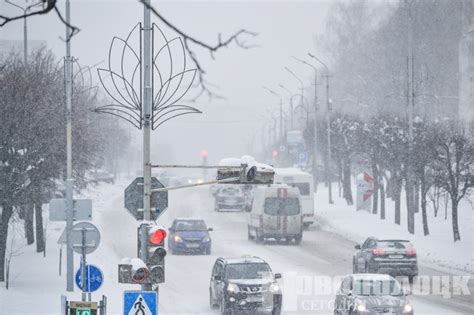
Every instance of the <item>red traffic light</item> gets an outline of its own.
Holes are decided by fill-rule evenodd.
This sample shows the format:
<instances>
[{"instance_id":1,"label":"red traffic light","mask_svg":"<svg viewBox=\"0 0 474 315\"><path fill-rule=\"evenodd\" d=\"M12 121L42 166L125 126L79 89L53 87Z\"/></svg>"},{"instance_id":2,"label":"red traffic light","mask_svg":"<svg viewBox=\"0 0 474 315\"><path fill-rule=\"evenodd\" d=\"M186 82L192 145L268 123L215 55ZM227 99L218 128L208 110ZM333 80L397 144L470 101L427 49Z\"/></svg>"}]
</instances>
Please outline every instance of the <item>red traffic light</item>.
<instances>
[{"instance_id":1,"label":"red traffic light","mask_svg":"<svg viewBox=\"0 0 474 315\"><path fill-rule=\"evenodd\" d=\"M166 238L167 234L166 230L165 230L161 228L158 228L154 230L150 230L150 234L149 241L151 244L157 245L161 244L164 240Z\"/></svg>"},{"instance_id":2,"label":"red traffic light","mask_svg":"<svg viewBox=\"0 0 474 315\"><path fill-rule=\"evenodd\" d=\"M146 268L139 268L132 276L132 281L136 283L143 283L148 277L150 273L148 269Z\"/></svg>"}]
</instances>

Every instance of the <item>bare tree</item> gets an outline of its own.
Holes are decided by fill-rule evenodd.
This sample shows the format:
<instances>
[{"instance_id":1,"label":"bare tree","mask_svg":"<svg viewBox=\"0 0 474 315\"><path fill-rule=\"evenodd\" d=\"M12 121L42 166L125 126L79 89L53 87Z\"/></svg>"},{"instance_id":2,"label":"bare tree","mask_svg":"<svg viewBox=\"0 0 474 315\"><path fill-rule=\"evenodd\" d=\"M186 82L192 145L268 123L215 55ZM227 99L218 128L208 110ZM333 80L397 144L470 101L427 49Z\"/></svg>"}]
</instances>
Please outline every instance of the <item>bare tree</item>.
<instances>
[{"instance_id":1,"label":"bare tree","mask_svg":"<svg viewBox=\"0 0 474 315\"><path fill-rule=\"evenodd\" d=\"M436 145L436 152L437 150L435 169L436 175L436 183L441 187L449 194L451 202L453 237L455 242L461 239L458 222L458 207L459 203L468 193L470 189L474 187L474 145L470 139L466 136L463 124L455 121L450 123L447 127L437 134Z\"/></svg>"}]
</instances>

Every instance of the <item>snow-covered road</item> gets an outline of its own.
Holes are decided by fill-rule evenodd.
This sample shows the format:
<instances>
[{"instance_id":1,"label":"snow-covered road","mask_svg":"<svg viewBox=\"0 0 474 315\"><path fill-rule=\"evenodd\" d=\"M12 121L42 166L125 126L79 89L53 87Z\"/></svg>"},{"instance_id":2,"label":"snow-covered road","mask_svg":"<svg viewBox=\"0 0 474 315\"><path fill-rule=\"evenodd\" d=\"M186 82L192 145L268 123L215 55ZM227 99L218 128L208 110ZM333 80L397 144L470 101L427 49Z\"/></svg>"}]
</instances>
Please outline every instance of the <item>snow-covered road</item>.
<instances>
[{"instance_id":1,"label":"snow-covered road","mask_svg":"<svg viewBox=\"0 0 474 315\"><path fill-rule=\"evenodd\" d=\"M338 277L351 273L354 243L334 233L313 229L306 231L301 246L281 245L269 242L263 245L258 245L247 239L246 213L214 213L213 201L207 188L200 188L170 192L170 209L159 219L159 224L167 228L175 217L201 217L215 230L211 232L213 244L211 256L200 255L184 256L168 255L166 259L166 283L160 287L160 296L159 300L160 312L164 314L176 314L217 313L209 309L209 282L211 270L215 259L220 256L231 257L246 255L256 255L266 260L272 267L273 271L283 274L282 284L284 291L284 313L302 314L307 313L332 314L330 307L335 295L318 288L319 280L328 277L336 283ZM104 242L103 246L113 250L117 263L121 257L134 255L136 251L136 225L130 225L131 218L122 207L124 197L120 195L109 199L112 207L106 207L100 212ZM466 304L436 296L412 296L411 299L417 314L472 314L472 295L467 298L471 302L470 309ZM421 268L421 273L428 275L440 273L426 268ZM120 309L111 305L110 310L120 313ZM326 286L326 290L334 290L333 286ZM116 242L116 236L120 237L120 243ZM111 285L118 286L115 281ZM132 286L120 285L124 288ZM112 258L112 252L107 257Z\"/></svg>"},{"instance_id":2,"label":"snow-covered road","mask_svg":"<svg viewBox=\"0 0 474 315\"><path fill-rule=\"evenodd\" d=\"M247 240L246 213L216 213L207 187L170 192L170 208L159 220L159 224L168 228L175 217L201 217L215 230L211 233L213 244L211 255L174 256L169 254L166 258L166 283L160 286L159 299L159 314L218 314L209 308L209 282L211 270L215 260L218 256L231 257L246 255L256 255L266 260L271 266L274 272L282 273L281 283L284 291L284 314L332 314L331 307L334 296L334 287L338 277L351 273L354 243L335 233L314 229L305 232L301 246L283 245L269 242L261 246ZM93 295L96 300L103 294L108 297L108 314L122 314L123 303L122 298L123 290L138 290L140 286L118 284L117 265L123 257L136 257L136 229L138 224L123 207L123 191L128 181L123 181L116 185L102 185L92 192L91 196L94 200L94 223L100 228L102 239L99 249L88 257L89 262L103 268L105 281L98 293ZM57 276L57 258L58 249L54 243L63 227L63 223L51 223L48 227L50 236L48 257L44 258L37 254L26 253L22 260L17 262L14 269L15 277L10 290L0 289L0 314L59 314L60 294L64 294L65 278ZM414 295L410 298L417 314L473 314L474 301L472 295L454 299L445 299L440 296L422 296ZM16 270L22 269L22 264L26 266L38 264L38 268L26 269L16 276ZM440 274L440 272L421 267L421 274ZM79 299L80 295L76 288L76 292L67 294L70 300ZM324 278L330 283L323 288L319 285Z\"/></svg>"}]
</instances>

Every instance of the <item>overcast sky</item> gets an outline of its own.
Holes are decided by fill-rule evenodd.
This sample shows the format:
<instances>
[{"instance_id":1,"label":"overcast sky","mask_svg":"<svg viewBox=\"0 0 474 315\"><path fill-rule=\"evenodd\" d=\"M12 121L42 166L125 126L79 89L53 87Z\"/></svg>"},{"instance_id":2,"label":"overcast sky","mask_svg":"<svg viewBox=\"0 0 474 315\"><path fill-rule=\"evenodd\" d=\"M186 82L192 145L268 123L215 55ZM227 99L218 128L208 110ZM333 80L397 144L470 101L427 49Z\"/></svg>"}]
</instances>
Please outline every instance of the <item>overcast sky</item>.
<instances>
[{"instance_id":1,"label":"overcast sky","mask_svg":"<svg viewBox=\"0 0 474 315\"><path fill-rule=\"evenodd\" d=\"M304 58L308 52L316 49L313 35L324 32L325 17L331 1L214 1L176 1L151 1L157 10L185 32L207 43L214 44L220 32L225 37L242 28L257 32L259 37L248 38L248 42L259 46L248 50L232 45L219 51L213 61L207 52L197 47L194 49L207 73L207 80L219 86L219 93L227 99L210 101L205 97L201 98L196 105L204 114L181 117L168 123L152 134L155 143L163 144L171 154L160 154L156 145L152 150L155 162L170 162L161 156L174 156L175 162L196 162L202 149L208 149L210 161L214 161L227 156L240 156L246 153L247 144L255 134L255 143L260 144L262 124L269 108L277 109L278 99L262 89L262 84L277 90L280 82L297 93L299 83L284 70L285 65L289 67L309 84L311 69L294 61L291 56ZM71 0L71 22L82 30L72 41L72 53L82 65L93 65L108 59L108 49L113 36L126 36L132 27L143 18L143 8L137 1ZM65 29L53 12L46 16L31 17L28 21L28 39L45 41L58 58L65 54L65 44L59 37L64 37ZM0 38L21 40L23 36L23 21L16 21L0 29ZM0 5L0 11L12 13L16 10L2 1ZM175 36L170 29L163 28L169 38ZM64 1L60 1L60 8L64 11ZM24 0L11 0L22 5ZM133 131L134 135L139 139L139 131ZM99 80L94 70L94 80ZM280 89L282 96L286 93Z\"/></svg>"}]
</instances>

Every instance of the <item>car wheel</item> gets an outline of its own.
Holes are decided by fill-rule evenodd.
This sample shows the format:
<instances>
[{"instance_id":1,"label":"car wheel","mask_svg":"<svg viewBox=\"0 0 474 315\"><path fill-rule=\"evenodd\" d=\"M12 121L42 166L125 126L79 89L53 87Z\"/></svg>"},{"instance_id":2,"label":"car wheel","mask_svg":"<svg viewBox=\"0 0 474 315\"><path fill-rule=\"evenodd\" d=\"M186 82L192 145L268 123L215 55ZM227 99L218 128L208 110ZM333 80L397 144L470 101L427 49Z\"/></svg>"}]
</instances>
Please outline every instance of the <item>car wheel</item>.
<instances>
[{"instance_id":1,"label":"car wheel","mask_svg":"<svg viewBox=\"0 0 474 315\"><path fill-rule=\"evenodd\" d=\"M224 299L222 299L221 302L220 306L220 310L222 315L231 315L231 310L230 310L226 308Z\"/></svg>"},{"instance_id":2,"label":"car wheel","mask_svg":"<svg viewBox=\"0 0 474 315\"><path fill-rule=\"evenodd\" d=\"M298 235L295 237L295 244L297 245L301 244L303 234L302 236L302 233Z\"/></svg>"},{"instance_id":3,"label":"car wheel","mask_svg":"<svg viewBox=\"0 0 474 315\"><path fill-rule=\"evenodd\" d=\"M211 309L215 309L217 305L214 302L212 298L212 293L210 288L209 292L209 296L210 306Z\"/></svg>"},{"instance_id":4,"label":"car wheel","mask_svg":"<svg viewBox=\"0 0 474 315\"><path fill-rule=\"evenodd\" d=\"M210 246L207 250L206 248L205 254L207 255L211 255L211 248Z\"/></svg>"}]
</instances>

